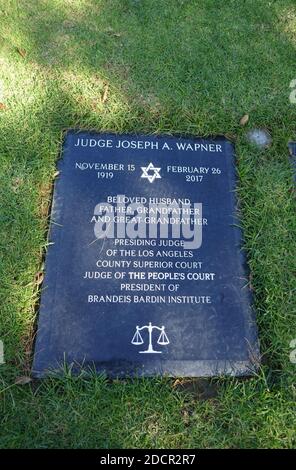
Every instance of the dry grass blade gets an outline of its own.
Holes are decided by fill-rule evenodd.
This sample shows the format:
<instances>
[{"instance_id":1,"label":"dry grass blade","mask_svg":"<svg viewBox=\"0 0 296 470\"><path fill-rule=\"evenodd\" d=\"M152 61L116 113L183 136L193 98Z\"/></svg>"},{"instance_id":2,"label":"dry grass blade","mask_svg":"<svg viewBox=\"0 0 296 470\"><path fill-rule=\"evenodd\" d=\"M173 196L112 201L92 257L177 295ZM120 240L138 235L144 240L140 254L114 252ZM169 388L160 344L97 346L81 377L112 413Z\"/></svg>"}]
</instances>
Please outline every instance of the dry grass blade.
<instances>
[{"instance_id":1,"label":"dry grass blade","mask_svg":"<svg viewBox=\"0 0 296 470\"><path fill-rule=\"evenodd\" d=\"M17 51L20 56L24 58L25 58L27 54L26 50L25 50L21 48L17 48Z\"/></svg>"},{"instance_id":2,"label":"dry grass blade","mask_svg":"<svg viewBox=\"0 0 296 470\"><path fill-rule=\"evenodd\" d=\"M15 381L15 384L18 385L25 385L31 382L33 380L28 376L22 376L18 377Z\"/></svg>"},{"instance_id":3,"label":"dry grass blade","mask_svg":"<svg viewBox=\"0 0 296 470\"><path fill-rule=\"evenodd\" d=\"M109 91L109 84L105 84L101 100L101 101L104 105L108 99Z\"/></svg>"}]
</instances>

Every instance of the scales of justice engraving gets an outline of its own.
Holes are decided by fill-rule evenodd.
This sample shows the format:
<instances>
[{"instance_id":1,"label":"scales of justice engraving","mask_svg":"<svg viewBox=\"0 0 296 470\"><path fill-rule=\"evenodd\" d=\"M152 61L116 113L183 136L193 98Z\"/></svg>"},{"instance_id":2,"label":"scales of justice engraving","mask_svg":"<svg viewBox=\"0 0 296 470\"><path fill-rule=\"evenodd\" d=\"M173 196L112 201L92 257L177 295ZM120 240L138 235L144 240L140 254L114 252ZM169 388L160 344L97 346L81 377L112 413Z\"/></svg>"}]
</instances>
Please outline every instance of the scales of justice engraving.
<instances>
[{"instance_id":1,"label":"scales of justice engraving","mask_svg":"<svg viewBox=\"0 0 296 470\"><path fill-rule=\"evenodd\" d=\"M141 345L145 342L144 341L141 335L140 331L144 330L148 330L148 334L149 342L148 349L147 349L143 351L139 351L139 353L162 353L162 351L156 350L153 349L152 336L153 331L157 330L160 331L159 338L158 336L157 344L163 346L168 345L170 342L165 332L165 328L164 326L160 327L153 325L150 321L148 325L141 326L143 327L136 326L136 330L132 339L131 342L134 345Z\"/></svg>"}]
</instances>

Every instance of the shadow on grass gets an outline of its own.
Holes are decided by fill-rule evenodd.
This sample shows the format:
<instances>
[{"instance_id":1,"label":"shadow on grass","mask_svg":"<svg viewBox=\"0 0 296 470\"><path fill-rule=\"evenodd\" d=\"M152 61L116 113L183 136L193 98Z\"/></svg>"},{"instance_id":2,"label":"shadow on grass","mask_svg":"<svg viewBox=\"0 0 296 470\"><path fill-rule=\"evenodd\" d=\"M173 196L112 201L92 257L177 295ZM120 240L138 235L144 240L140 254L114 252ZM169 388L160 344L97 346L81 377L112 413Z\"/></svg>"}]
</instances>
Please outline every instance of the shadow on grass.
<instances>
[{"instance_id":1,"label":"shadow on grass","mask_svg":"<svg viewBox=\"0 0 296 470\"><path fill-rule=\"evenodd\" d=\"M283 30L286 21L280 17L281 11L277 1L241 2L239 6L233 0L223 4L208 0L203 2L189 1L156 1L116 0L112 1L62 2L40 2L37 8L35 2L27 2L22 12L15 15L13 28L18 30L19 47L26 47L28 53L27 60L40 66L54 74L54 87L57 98L65 102L65 95L75 95L80 104L70 103L62 109L58 121L53 106L48 110L52 120L52 127L77 125L101 128L123 129L211 134L234 131L238 129L238 120L244 112L252 112L261 125L271 126L282 119L283 110L288 107L287 95L295 58L295 47ZM110 95L105 107L108 111L102 114L99 106L96 110L95 101L99 99L104 82L110 83ZM89 81L89 88L93 90L93 97L85 95L79 84ZM294 7L293 1L284 1L286 9Z\"/></svg>"}]
</instances>

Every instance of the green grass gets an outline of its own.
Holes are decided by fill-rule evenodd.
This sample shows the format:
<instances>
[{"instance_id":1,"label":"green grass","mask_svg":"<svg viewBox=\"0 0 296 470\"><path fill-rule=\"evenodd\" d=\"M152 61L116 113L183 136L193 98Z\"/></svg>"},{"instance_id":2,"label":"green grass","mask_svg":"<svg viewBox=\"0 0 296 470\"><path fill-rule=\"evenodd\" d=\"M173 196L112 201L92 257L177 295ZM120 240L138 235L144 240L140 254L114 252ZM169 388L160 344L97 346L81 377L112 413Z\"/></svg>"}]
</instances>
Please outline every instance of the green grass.
<instances>
[{"instance_id":1,"label":"green grass","mask_svg":"<svg viewBox=\"0 0 296 470\"><path fill-rule=\"evenodd\" d=\"M295 312L295 209L291 169L288 157L287 141L295 136L296 105L289 103L289 84L296 76L296 8L294 0L230 0L226 1L199 0L38 0L0 0L0 138L0 296L1 300L0 337L4 342L6 363L0 366L0 447L28 448L61 447L128 447L166 448L189 447L296 447L295 379L296 365L289 362L289 343L296 335ZM47 211L61 140L61 130L70 126L117 132L178 133L202 135L227 134L235 136L237 153L242 220L252 279L263 360L259 375L248 380L220 379L214 381L218 396L202 402L196 394L176 388L170 379L108 382L101 377L51 379L26 385L14 385L16 378L28 374L39 294L35 276L42 268L42 254L46 244ZM246 113L250 114L248 127L266 127L272 133L273 143L270 149L260 152L247 145L239 119ZM101 100L107 85L108 93L106 103Z\"/></svg>"}]
</instances>

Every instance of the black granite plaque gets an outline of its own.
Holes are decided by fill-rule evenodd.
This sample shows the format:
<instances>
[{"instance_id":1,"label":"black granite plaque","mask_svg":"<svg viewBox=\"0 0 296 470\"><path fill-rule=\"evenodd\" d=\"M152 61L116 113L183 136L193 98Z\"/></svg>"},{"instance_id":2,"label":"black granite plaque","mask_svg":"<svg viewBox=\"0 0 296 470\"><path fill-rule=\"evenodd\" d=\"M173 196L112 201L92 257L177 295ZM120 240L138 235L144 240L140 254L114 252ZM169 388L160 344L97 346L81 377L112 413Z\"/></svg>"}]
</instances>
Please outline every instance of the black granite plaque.
<instances>
[{"instance_id":1,"label":"black granite plaque","mask_svg":"<svg viewBox=\"0 0 296 470\"><path fill-rule=\"evenodd\" d=\"M61 364L71 364L74 371L91 367L110 376L145 376L156 375L183 376L248 375L255 369L258 358L257 335L241 244L241 234L236 216L236 182L233 145L224 138L214 139L185 138L162 136L100 134L70 131L66 137L54 192L48 247L33 368L33 373L37 378L59 369Z\"/></svg>"}]
</instances>

